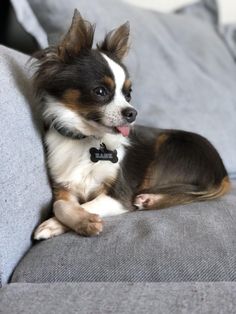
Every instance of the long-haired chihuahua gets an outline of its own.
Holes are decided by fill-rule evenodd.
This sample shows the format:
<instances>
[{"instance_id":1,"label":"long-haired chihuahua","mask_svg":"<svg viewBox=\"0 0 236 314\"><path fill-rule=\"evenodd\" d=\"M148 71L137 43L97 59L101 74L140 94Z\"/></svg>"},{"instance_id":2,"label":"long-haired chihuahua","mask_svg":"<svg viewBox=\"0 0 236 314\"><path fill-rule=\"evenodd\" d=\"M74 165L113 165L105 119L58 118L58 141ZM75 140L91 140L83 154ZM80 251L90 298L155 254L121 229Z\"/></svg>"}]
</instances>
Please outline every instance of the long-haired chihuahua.
<instances>
[{"instance_id":1,"label":"long-haired chihuahua","mask_svg":"<svg viewBox=\"0 0 236 314\"><path fill-rule=\"evenodd\" d=\"M133 125L138 111L130 104L132 85L127 69L122 62L128 50L129 24L125 23L105 36L104 40L93 49L94 26L82 18L76 9L69 31L57 46L45 49L39 54L34 81L37 95L40 100L40 108L45 127L45 141L48 167L53 189L53 217L43 222L35 231L34 239L47 239L71 230L86 236L98 235L103 229L102 217L120 214L135 210L159 209L175 205L207 200L222 196L229 190L230 184L226 170L216 149L202 136L188 132L176 130L163 130Z\"/></svg>"}]
</instances>

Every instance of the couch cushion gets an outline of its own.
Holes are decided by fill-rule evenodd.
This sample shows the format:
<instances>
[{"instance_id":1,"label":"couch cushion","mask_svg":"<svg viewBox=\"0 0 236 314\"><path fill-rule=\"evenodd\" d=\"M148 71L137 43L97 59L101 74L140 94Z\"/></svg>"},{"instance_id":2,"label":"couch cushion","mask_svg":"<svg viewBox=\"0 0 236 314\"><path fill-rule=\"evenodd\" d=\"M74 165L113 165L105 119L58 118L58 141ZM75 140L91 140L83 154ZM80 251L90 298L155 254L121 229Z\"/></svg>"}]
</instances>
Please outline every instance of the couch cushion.
<instances>
[{"instance_id":1,"label":"couch cushion","mask_svg":"<svg viewBox=\"0 0 236 314\"><path fill-rule=\"evenodd\" d=\"M19 260L31 245L31 236L33 228L39 223L42 214L42 210L47 208L51 198L51 194L46 173L44 155L41 136L41 126L34 107L35 105L30 78L32 74L26 64L30 57L1 46L0 47L0 67L1 71L0 82L0 109L1 113L0 134L0 176L1 180L0 199L0 284L6 282Z\"/></svg>"},{"instance_id":2,"label":"couch cushion","mask_svg":"<svg viewBox=\"0 0 236 314\"><path fill-rule=\"evenodd\" d=\"M236 301L235 297L236 291L236 283L229 282L213 283L195 283L190 283L95 283L33 284L11 284L3 288L0 292L0 312L6 314L17 314L19 313L30 314L34 313L41 314L45 313L70 314L78 313L83 314L106 314L110 313L123 314L143 314L154 313L159 314L180 313L184 314L211 313L226 313L228 314L235 313Z\"/></svg>"},{"instance_id":3,"label":"couch cushion","mask_svg":"<svg viewBox=\"0 0 236 314\"><path fill-rule=\"evenodd\" d=\"M233 190L229 195L215 201L199 203L156 211L135 212L105 219L105 230L99 237L85 238L72 233L65 234L49 240L40 242L33 246L17 267L13 275L12 282L50 282L65 281L69 282L90 281L174 281L236 281L236 247L235 243L236 235L235 221L236 217L236 184Z\"/></svg>"},{"instance_id":4,"label":"couch cushion","mask_svg":"<svg viewBox=\"0 0 236 314\"><path fill-rule=\"evenodd\" d=\"M236 102L236 91L235 87L236 77L236 67L234 59L212 22L202 20L195 17L182 14L162 14L138 8L119 1L101 0L94 1L88 0L51 0L45 1L42 7L42 0L28 0L31 7L48 36L50 44L56 42L68 28L76 6L89 21L96 23L96 40L102 40L105 32L128 20L131 24L131 50L126 62L129 68L134 83L133 104L139 109L138 119L139 123L164 128L176 128L197 132L208 138L219 150L227 167L228 171L236 173L236 161L235 157L236 147ZM211 9L215 4L212 0L211 6L204 6L205 10L209 9L213 15L217 16L217 8Z\"/></svg>"}]
</instances>

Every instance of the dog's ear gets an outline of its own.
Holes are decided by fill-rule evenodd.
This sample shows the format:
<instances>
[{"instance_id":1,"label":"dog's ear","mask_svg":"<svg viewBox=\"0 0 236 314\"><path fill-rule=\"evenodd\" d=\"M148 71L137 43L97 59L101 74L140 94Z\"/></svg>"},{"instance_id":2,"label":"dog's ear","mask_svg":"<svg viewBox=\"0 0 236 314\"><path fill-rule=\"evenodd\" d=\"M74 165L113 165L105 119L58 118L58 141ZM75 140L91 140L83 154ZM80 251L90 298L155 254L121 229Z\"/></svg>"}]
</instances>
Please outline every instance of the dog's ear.
<instances>
[{"instance_id":1,"label":"dog's ear","mask_svg":"<svg viewBox=\"0 0 236 314\"><path fill-rule=\"evenodd\" d=\"M125 55L127 54L129 47L128 43L130 30L129 22L126 22L126 23L108 33L103 41L97 44L97 48L102 51L107 52L114 55L118 60L122 60Z\"/></svg>"},{"instance_id":2,"label":"dog's ear","mask_svg":"<svg viewBox=\"0 0 236 314\"><path fill-rule=\"evenodd\" d=\"M76 9L75 9L71 25L68 32L65 36L61 42L58 47L58 54L60 58L64 59L68 56L75 56L79 54L82 49L91 49L92 47L95 27L87 21L83 19L78 10Z\"/></svg>"}]
</instances>

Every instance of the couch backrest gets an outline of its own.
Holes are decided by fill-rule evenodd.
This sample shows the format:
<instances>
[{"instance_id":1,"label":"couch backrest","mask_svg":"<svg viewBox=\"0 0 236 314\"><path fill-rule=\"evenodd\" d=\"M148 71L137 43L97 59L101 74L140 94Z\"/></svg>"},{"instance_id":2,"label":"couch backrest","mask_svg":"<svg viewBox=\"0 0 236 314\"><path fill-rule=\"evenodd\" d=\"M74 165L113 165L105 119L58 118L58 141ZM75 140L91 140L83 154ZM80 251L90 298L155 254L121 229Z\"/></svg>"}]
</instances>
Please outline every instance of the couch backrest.
<instances>
[{"instance_id":1,"label":"couch backrest","mask_svg":"<svg viewBox=\"0 0 236 314\"><path fill-rule=\"evenodd\" d=\"M43 147L41 137L40 124L35 109L35 104L32 91L30 76L26 63L30 57L4 47L0 46L0 67L1 71L0 82L0 110L1 114L0 131L0 176L1 180L0 197L0 284L6 283L13 269L19 260L27 250L31 244L31 235L34 228L39 222L48 207L51 200L51 194L46 172Z\"/></svg>"}]
</instances>

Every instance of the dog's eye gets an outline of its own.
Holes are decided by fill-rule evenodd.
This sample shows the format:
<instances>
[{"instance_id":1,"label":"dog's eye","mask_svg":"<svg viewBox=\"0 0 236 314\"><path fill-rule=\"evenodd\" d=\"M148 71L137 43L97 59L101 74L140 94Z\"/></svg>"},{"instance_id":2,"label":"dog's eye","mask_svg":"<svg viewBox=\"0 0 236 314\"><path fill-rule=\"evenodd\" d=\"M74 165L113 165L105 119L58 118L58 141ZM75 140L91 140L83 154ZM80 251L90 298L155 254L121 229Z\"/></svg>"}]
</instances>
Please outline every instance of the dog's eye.
<instances>
[{"instance_id":1,"label":"dog's eye","mask_svg":"<svg viewBox=\"0 0 236 314\"><path fill-rule=\"evenodd\" d=\"M126 102L127 100L129 102L131 99L131 95L132 89L131 87L128 92L125 93Z\"/></svg>"},{"instance_id":2,"label":"dog's eye","mask_svg":"<svg viewBox=\"0 0 236 314\"><path fill-rule=\"evenodd\" d=\"M107 95L107 91L105 87L99 86L101 87L98 87L93 90L96 95L98 96L102 96L103 97Z\"/></svg>"}]
</instances>

